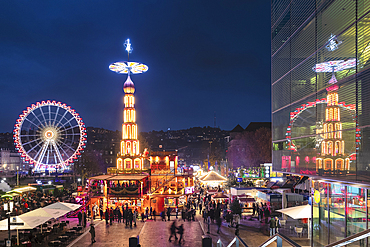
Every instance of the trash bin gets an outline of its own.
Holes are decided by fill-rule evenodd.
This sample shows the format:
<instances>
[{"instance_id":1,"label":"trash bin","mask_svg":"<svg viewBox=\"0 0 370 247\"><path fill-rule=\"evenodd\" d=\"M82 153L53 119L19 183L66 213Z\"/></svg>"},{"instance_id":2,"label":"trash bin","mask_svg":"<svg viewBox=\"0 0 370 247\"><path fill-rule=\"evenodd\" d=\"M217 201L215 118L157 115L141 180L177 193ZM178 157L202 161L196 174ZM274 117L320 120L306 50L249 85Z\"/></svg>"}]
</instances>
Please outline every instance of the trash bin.
<instances>
[{"instance_id":1,"label":"trash bin","mask_svg":"<svg viewBox=\"0 0 370 247\"><path fill-rule=\"evenodd\" d=\"M134 235L130 237L129 240L129 247L137 247L137 246L139 243L139 235Z\"/></svg>"},{"instance_id":2,"label":"trash bin","mask_svg":"<svg viewBox=\"0 0 370 247\"><path fill-rule=\"evenodd\" d=\"M207 235L203 235L202 238L202 247L212 247L212 239L211 237Z\"/></svg>"}]
</instances>

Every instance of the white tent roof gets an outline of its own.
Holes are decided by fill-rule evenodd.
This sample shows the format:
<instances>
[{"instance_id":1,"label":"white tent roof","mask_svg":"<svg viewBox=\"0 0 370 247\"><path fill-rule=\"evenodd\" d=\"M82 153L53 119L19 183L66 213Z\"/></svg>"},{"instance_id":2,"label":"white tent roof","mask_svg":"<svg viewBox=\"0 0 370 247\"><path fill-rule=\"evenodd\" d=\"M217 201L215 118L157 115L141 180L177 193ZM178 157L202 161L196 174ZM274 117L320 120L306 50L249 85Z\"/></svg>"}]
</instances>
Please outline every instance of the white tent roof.
<instances>
[{"instance_id":1,"label":"white tent roof","mask_svg":"<svg viewBox=\"0 0 370 247\"><path fill-rule=\"evenodd\" d=\"M14 216L16 217L11 217L11 222L14 222L14 220L12 219L16 218L15 222L20 223L24 223L24 225L11 225L11 230L20 229L32 229L39 225L43 224L44 223L50 219L49 217L28 217L22 218L19 216ZM0 221L0 230L8 230L8 219L3 219L5 220Z\"/></svg>"},{"instance_id":2,"label":"white tent roof","mask_svg":"<svg viewBox=\"0 0 370 247\"><path fill-rule=\"evenodd\" d=\"M54 209L68 211L73 211L79 208L82 205L69 203L55 202L57 203L54 203L43 208ZM75 206L76 205L78 206Z\"/></svg>"},{"instance_id":3,"label":"white tent roof","mask_svg":"<svg viewBox=\"0 0 370 247\"><path fill-rule=\"evenodd\" d=\"M23 226L19 225L12 225L11 228L12 230L17 229L32 229L40 225L53 218L57 218L62 216L71 211L78 209L82 205L77 204L67 203L62 203L58 202L48 206L31 211L16 217L11 217L11 222L13 222L13 218L16 218L16 222L20 222L25 224ZM8 230L8 219L0 221L0 230Z\"/></svg>"},{"instance_id":4,"label":"white tent roof","mask_svg":"<svg viewBox=\"0 0 370 247\"><path fill-rule=\"evenodd\" d=\"M68 203L62 202L60 203L68 207L73 211L76 210L82 206L83 205L78 204Z\"/></svg>"},{"instance_id":5,"label":"white tent roof","mask_svg":"<svg viewBox=\"0 0 370 247\"><path fill-rule=\"evenodd\" d=\"M289 216L294 219L311 218L311 206L309 205L302 205L304 206L299 206L293 207L277 210L276 211L283 213Z\"/></svg>"}]
</instances>

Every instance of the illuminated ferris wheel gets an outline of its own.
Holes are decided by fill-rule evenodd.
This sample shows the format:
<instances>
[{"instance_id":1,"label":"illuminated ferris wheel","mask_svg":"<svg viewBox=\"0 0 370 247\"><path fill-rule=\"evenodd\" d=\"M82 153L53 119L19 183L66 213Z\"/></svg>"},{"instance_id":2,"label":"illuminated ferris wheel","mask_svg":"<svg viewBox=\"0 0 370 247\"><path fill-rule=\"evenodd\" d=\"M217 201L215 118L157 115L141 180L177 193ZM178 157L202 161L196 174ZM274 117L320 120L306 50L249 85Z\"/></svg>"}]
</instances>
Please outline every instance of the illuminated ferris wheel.
<instances>
[{"instance_id":1,"label":"illuminated ferris wheel","mask_svg":"<svg viewBox=\"0 0 370 247\"><path fill-rule=\"evenodd\" d=\"M86 139L86 129L82 119L71 107L56 101L42 101L32 105L22 112L16 122L14 129L14 141L17 149L23 159L33 165L35 171L57 170L69 170L72 163L81 153L85 147Z\"/></svg>"}]
</instances>

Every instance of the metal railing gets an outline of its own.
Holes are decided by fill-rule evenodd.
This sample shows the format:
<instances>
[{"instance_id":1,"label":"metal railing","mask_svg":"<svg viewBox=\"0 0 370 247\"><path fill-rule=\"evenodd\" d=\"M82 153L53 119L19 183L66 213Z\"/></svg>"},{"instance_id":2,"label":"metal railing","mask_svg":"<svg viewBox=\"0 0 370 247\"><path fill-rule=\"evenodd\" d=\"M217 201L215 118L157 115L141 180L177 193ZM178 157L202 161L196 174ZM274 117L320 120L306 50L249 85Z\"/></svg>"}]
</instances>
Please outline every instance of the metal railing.
<instances>
[{"instance_id":1,"label":"metal railing","mask_svg":"<svg viewBox=\"0 0 370 247\"><path fill-rule=\"evenodd\" d=\"M236 247L242 246L247 247L248 247L246 243L238 236L234 236L236 237L226 246L229 247L231 247L235 242ZM217 247L223 247L227 245L222 245L224 244L222 242L220 238L217 242Z\"/></svg>"},{"instance_id":2,"label":"metal railing","mask_svg":"<svg viewBox=\"0 0 370 247\"><path fill-rule=\"evenodd\" d=\"M271 237L261 245L258 247L265 247L276 241L277 247L282 247L283 240L291 246L296 247L301 247L301 246L286 236L280 233L277 233Z\"/></svg>"},{"instance_id":3,"label":"metal railing","mask_svg":"<svg viewBox=\"0 0 370 247\"><path fill-rule=\"evenodd\" d=\"M325 246L326 247L338 247L343 246L359 241L365 241L367 237L370 237L370 229L368 229L356 234L355 234L343 239L330 244Z\"/></svg>"}]
</instances>

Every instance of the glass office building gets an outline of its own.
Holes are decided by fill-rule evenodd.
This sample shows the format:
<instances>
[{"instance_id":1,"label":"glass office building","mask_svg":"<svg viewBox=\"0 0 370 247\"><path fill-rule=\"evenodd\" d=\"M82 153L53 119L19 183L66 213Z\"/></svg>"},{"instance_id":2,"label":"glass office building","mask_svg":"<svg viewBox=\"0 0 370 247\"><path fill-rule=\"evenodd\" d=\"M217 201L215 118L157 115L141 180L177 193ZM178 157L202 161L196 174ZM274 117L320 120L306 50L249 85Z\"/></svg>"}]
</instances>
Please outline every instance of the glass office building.
<instances>
[{"instance_id":1,"label":"glass office building","mask_svg":"<svg viewBox=\"0 0 370 247\"><path fill-rule=\"evenodd\" d=\"M312 180L313 209L312 236L314 246L323 246L362 231L369 228L368 224L370 203L367 199L370 191L370 17L370 0L271 0L271 10L272 116L273 152L273 171L310 176Z\"/></svg>"}]
</instances>

